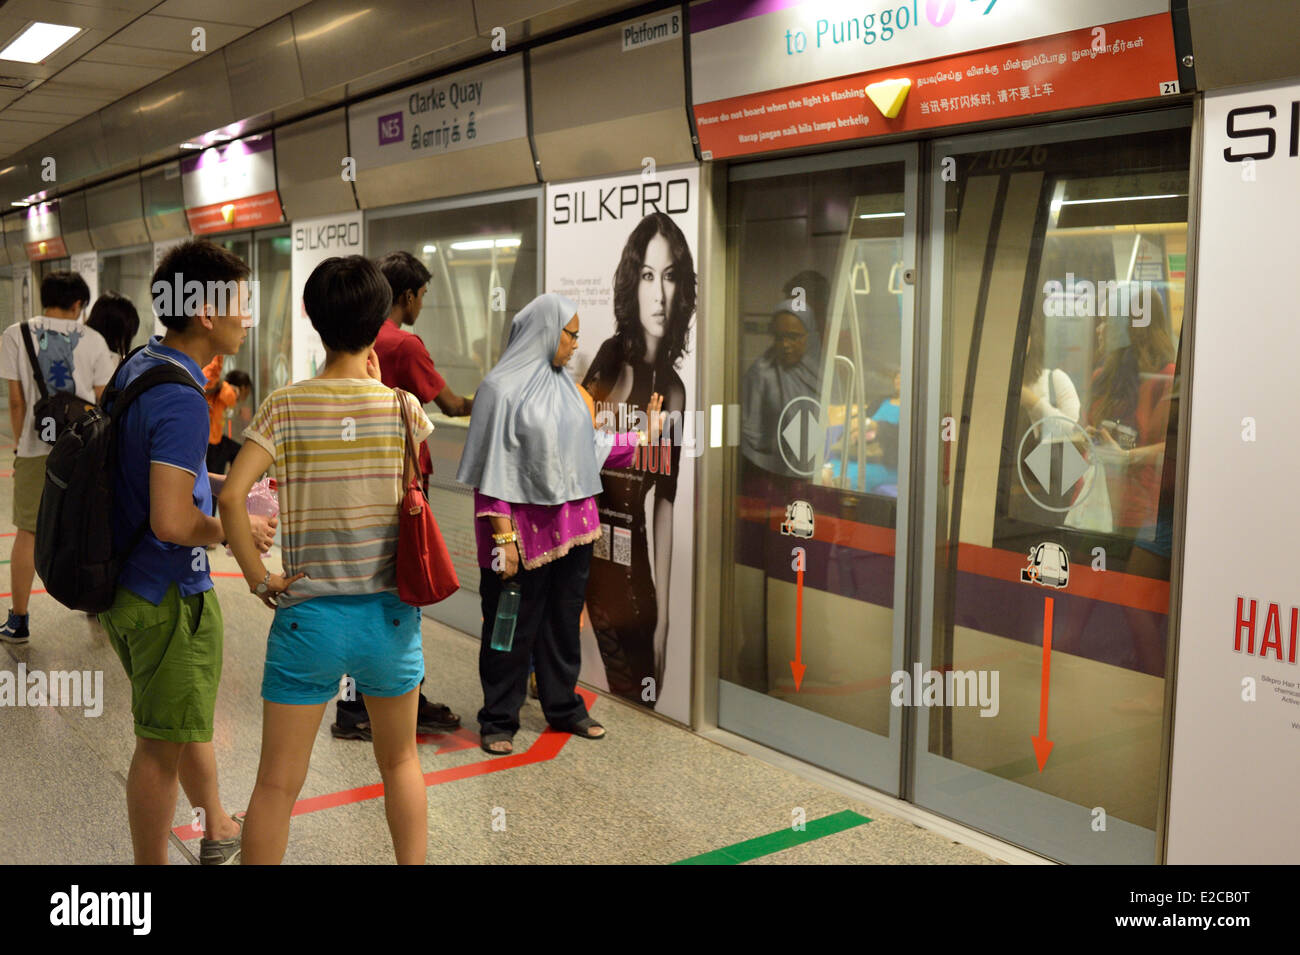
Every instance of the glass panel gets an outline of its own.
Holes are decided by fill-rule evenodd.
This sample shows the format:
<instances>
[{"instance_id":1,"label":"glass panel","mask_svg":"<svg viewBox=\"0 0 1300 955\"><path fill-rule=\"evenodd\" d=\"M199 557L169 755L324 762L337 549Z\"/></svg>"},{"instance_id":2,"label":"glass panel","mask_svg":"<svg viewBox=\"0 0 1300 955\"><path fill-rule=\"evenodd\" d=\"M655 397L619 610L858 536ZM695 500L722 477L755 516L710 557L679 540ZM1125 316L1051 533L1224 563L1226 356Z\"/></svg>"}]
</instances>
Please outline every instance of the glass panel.
<instances>
[{"instance_id":1,"label":"glass panel","mask_svg":"<svg viewBox=\"0 0 1300 955\"><path fill-rule=\"evenodd\" d=\"M420 336L448 387L459 396L472 395L503 349L513 315L539 293L538 199L531 197L498 202L366 217L366 252L374 261L393 250L406 250L420 260L431 273L421 312L409 330ZM428 442L433 464L429 498L455 561L462 589L476 593L478 576L471 510L472 496L454 480L470 419L443 417L433 403L425 407L438 426Z\"/></svg>"},{"instance_id":2,"label":"glass panel","mask_svg":"<svg viewBox=\"0 0 1300 955\"><path fill-rule=\"evenodd\" d=\"M256 237L256 259L258 290L257 358L253 397L246 407L251 413L273 390L289 383L291 379L292 307L291 240L288 234L276 235L258 233Z\"/></svg>"},{"instance_id":3,"label":"glass panel","mask_svg":"<svg viewBox=\"0 0 1300 955\"><path fill-rule=\"evenodd\" d=\"M932 449L939 468L933 641L928 666L942 677L945 704L920 713L917 801L1067 861L1153 861L1164 710L1179 365L1186 259L1189 140L1185 127L1107 138L957 154L955 175L935 183L943 205L941 416L946 429ZM952 705L960 682L978 689L979 705ZM1104 810L1105 829L1096 829L1097 806Z\"/></svg>"},{"instance_id":4,"label":"glass panel","mask_svg":"<svg viewBox=\"0 0 1300 955\"><path fill-rule=\"evenodd\" d=\"M154 332L154 316L150 283L153 270L153 255L151 246L135 250L105 253L99 258L99 290L101 295L109 291L115 291L130 299L135 306L141 323L129 348L146 344Z\"/></svg>"},{"instance_id":5,"label":"glass panel","mask_svg":"<svg viewBox=\"0 0 1300 955\"><path fill-rule=\"evenodd\" d=\"M731 520L735 535L720 660L723 680L840 724L886 737L891 733L890 675L900 654L894 612L899 495L900 437L907 420L902 400L904 346L912 323L910 290L904 289L906 165L902 162L744 178L729 185L728 248L737 337L732 367L740 383L741 429ZM766 724L755 728L722 707L719 722L797 755L866 779L861 742L835 756L819 752L822 733L795 734L784 744L772 726L777 710L753 698L746 718ZM868 780L888 788L897 786L897 757L885 760L887 778ZM723 699L741 699L728 687Z\"/></svg>"}]
</instances>

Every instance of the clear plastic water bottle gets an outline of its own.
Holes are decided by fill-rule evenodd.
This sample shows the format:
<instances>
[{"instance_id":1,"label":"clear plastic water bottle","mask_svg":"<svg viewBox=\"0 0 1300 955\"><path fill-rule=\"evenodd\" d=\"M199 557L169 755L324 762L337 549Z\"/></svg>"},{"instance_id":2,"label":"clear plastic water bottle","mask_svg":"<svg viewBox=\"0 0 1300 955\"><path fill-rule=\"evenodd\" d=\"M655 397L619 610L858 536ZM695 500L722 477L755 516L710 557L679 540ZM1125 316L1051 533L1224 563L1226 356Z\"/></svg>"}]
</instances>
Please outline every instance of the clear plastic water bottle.
<instances>
[{"instance_id":1,"label":"clear plastic water bottle","mask_svg":"<svg viewBox=\"0 0 1300 955\"><path fill-rule=\"evenodd\" d=\"M503 587L498 600L498 607L490 642L490 649L507 652L512 649L518 611L521 599L521 588L517 582L511 580Z\"/></svg>"},{"instance_id":2,"label":"clear plastic water bottle","mask_svg":"<svg viewBox=\"0 0 1300 955\"><path fill-rule=\"evenodd\" d=\"M253 486L247 497L246 504L247 510L250 515L260 515L268 518L277 516L279 510L277 489L278 485L274 478L264 477ZM269 556L269 550L261 556Z\"/></svg>"}]
</instances>

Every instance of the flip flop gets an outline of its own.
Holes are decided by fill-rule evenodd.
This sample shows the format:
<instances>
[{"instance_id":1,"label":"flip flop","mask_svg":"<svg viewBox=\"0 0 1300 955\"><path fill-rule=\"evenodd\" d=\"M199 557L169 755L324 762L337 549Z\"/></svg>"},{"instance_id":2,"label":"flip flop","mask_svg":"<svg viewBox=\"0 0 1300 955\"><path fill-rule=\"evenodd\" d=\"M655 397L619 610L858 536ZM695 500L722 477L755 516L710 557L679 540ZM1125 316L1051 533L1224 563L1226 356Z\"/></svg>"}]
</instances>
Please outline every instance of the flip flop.
<instances>
[{"instance_id":1,"label":"flip flop","mask_svg":"<svg viewBox=\"0 0 1300 955\"><path fill-rule=\"evenodd\" d=\"M481 737L480 744L482 750L490 755L499 756L509 755L513 753L513 736L509 734L500 733L486 735ZM511 749L506 751L501 751L490 749L492 743L507 742L511 744Z\"/></svg>"},{"instance_id":2,"label":"flip flop","mask_svg":"<svg viewBox=\"0 0 1300 955\"><path fill-rule=\"evenodd\" d=\"M604 739L608 735L607 731L598 735L593 735L590 731L594 729L606 729L589 716L565 728L556 728L580 738L592 740Z\"/></svg>"}]
</instances>

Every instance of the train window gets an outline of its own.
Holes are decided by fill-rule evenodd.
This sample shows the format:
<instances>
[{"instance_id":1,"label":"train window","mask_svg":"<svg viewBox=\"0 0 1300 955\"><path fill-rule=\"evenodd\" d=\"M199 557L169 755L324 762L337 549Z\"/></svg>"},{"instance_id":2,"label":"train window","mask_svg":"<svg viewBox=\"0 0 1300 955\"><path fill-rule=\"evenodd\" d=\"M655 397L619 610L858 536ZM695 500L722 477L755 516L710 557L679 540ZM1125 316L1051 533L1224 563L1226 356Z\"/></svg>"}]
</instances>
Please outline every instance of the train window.
<instances>
[{"instance_id":1,"label":"train window","mask_svg":"<svg viewBox=\"0 0 1300 955\"><path fill-rule=\"evenodd\" d=\"M898 161L740 177L729 185L728 251L733 318L737 328L732 364L739 386L741 424L732 519L734 551L730 559L730 624L723 626L722 679L752 691L882 737L890 734L889 678L895 643L894 579L900 488L900 447L905 426L903 344L912 324L910 296L904 294L906 162Z\"/></svg>"},{"instance_id":2,"label":"train window","mask_svg":"<svg viewBox=\"0 0 1300 955\"><path fill-rule=\"evenodd\" d=\"M917 801L1060 858L1076 861L1154 861L1164 732L1176 442L1187 249L1190 138L1180 116L1132 117L1130 135L1115 133L1116 121L1075 127L1093 132L1031 145L1024 166L1005 168L982 143L1033 140L1033 133L957 140L954 175L935 180L942 269L935 279L942 329L934 354L939 419L953 422L950 434L927 437L935 490L934 590L927 666L938 671L990 670L1001 674L999 719L957 706L921 713L917 737ZM1108 821L1102 837L1087 815L1103 806ZM1071 136L1071 127L1056 127L1040 139Z\"/></svg>"},{"instance_id":3,"label":"train window","mask_svg":"<svg viewBox=\"0 0 1300 955\"><path fill-rule=\"evenodd\" d=\"M1165 469L1164 442L1175 392L1177 347L1182 326L1186 248L1187 173L1155 169L1124 175L1090 175L1077 167L1047 174L1040 193L1042 236L1034 236L1038 269L1024 302L1012 375L1012 400L1005 420L997 516L994 540L1014 551L1045 528L1068 535L1076 556L1105 546L1111 569L1126 570L1134 544L1155 542L1160 491Z\"/></svg>"}]
</instances>

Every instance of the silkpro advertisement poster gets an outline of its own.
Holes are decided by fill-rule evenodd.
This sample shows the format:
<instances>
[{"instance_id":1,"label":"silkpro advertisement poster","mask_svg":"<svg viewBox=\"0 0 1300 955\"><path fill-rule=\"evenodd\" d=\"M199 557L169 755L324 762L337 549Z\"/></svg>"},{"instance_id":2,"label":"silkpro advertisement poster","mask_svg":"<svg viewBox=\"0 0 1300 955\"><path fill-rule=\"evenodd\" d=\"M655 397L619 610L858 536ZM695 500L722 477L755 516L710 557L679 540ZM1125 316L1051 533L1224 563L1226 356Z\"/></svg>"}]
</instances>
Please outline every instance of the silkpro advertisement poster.
<instances>
[{"instance_id":1,"label":"silkpro advertisement poster","mask_svg":"<svg viewBox=\"0 0 1300 955\"><path fill-rule=\"evenodd\" d=\"M580 343L567 371L593 398L599 426L614 432L641 427L651 394L662 393L669 426L658 445L640 449L630 469L603 469L599 506L602 536L594 545L582 634L582 680L682 722L689 720L694 532L694 462L703 440L697 425L696 356L699 178L696 166L653 168L635 174L548 185L546 195L546 289L574 300L580 320Z\"/></svg>"},{"instance_id":2,"label":"silkpro advertisement poster","mask_svg":"<svg viewBox=\"0 0 1300 955\"><path fill-rule=\"evenodd\" d=\"M270 387L277 388L287 383L314 377L325 360L324 346L306 314L303 302L303 292L307 280L313 270L330 257L363 254L363 213L349 212L317 218L297 220L293 223L291 262L293 304L291 348L291 368L284 367L283 354L278 358L273 372L274 380Z\"/></svg>"},{"instance_id":3,"label":"silkpro advertisement poster","mask_svg":"<svg viewBox=\"0 0 1300 955\"><path fill-rule=\"evenodd\" d=\"M1300 789L1300 582L1295 559L1296 474L1300 471L1300 451L1294 428L1295 357L1300 349L1293 282L1278 279L1295 271L1294 214L1300 202L1293 132L1300 85L1207 94L1204 107L1204 143L1188 478L1167 860L1171 864L1293 864L1300 856L1300 831L1293 802Z\"/></svg>"}]
</instances>

